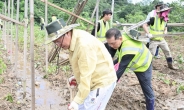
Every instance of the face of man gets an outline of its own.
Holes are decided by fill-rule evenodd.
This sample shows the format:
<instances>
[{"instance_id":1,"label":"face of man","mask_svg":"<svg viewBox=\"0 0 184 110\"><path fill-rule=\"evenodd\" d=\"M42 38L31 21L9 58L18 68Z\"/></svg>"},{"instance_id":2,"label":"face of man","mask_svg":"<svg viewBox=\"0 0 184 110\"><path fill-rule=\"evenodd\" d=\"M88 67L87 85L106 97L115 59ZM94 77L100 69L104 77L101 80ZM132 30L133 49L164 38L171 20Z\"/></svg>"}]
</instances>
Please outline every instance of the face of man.
<instances>
[{"instance_id":1,"label":"face of man","mask_svg":"<svg viewBox=\"0 0 184 110\"><path fill-rule=\"evenodd\" d=\"M156 8L157 12L158 10L159 12L161 5L158 5Z\"/></svg>"},{"instance_id":2,"label":"face of man","mask_svg":"<svg viewBox=\"0 0 184 110\"><path fill-rule=\"evenodd\" d=\"M113 37L112 37L108 39L107 40L109 46L115 49L118 49L120 46L122 42L122 37L119 37L119 39L115 39L114 35Z\"/></svg>"},{"instance_id":3,"label":"face of man","mask_svg":"<svg viewBox=\"0 0 184 110\"><path fill-rule=\"evenodd\" d=\"M53 42L59 47L63 48L64 50L69 49L71 40L71 38L70 34L71 36L70 32L68 32L66 33L59 38L54 41Z\"/></svg>"},{"instance_id":4,"label":"face of man","mask_svg":"<svg viewBox=\"0 0 184 110\"><path fill-rule=\"evenodd\" d=\"M105 18L107 22L108 21L110 20L112 15L110 14L105 14Z\"/></svg>"}]
</instances>

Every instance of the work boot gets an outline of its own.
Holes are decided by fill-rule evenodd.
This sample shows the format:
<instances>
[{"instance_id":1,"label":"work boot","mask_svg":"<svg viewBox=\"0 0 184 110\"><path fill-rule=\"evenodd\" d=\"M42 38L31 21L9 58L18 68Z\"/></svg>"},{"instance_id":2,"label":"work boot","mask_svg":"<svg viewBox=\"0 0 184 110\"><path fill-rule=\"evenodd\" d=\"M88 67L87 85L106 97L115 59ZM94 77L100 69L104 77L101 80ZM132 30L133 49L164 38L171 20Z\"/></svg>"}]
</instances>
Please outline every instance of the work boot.
<instances>
[{"instance_id":1,"label":"work boot","mask_svg":"<svg viewBox=\"0 0 184 110\"><path fill-rule=\"evenodd\" d=\"M169 62L168 61L168 67L171 69L176 70L179 69L172 64L174 63Z\"/></svg>"},{"instance_id":2,"label":"work boot","mask_svg":"<svg viewBox=\"0 0 184 110\"><path fill-rule=\"evenodd\" d=\"M175 70L179 69L173 65L173 62L172 57L167 57L169 58L166 58L168 64L168 68Z\"/></svg>"},{"instance_id":3,"label":"work boot","mask_svg":"<svg viewBox=\"0 0 184 110\"><path fill-rule=\"evenodd\" d=\"M150 100L151 99L146 99L146 110L154 110L154 99Z\"/></svg>"}]
</instances>

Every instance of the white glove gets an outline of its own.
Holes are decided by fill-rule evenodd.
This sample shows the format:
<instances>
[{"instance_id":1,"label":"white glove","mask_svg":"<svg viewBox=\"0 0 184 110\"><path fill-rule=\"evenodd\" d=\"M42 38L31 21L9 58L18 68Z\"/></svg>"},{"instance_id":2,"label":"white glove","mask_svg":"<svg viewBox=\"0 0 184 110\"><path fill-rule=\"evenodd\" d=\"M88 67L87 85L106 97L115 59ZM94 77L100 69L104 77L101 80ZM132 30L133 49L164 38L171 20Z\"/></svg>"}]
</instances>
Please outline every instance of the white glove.
<instances>
[{"instance_id":1,"label":"white glove","mask_svg":"<svg viewBox=\"0 0 184 110\"><path fill-rule=\"evenodd\" d=\"M73 88L77 86L77 83L75 78L74 77L73 75L71 78L70 76L69 80L68 78L70 86Z\"/></svg>"},{"instance_id":2,"label":"white glove","mask_svg":"<svg viewBox=\"0 0 184 110\"><path fill-rule=\"evenodd\" d=\"M149 38L152 38L153 36L153 35L149 33L147 34L146 32L146 36Z\"/></svg>"},{"instance_id":3,"label":"white glove","mask_svg":"<svg viewBox=\"0 0 184 110\"><path fill-rule=\"evenodd\" d=\"M164 34L167 34L167 31L164 31Z\"/></svg>"},{"instance_id":4,"label":"white glove","mask_svg":"<svg viewBox=\"0 0 184 110\"><path fill-rule=\"evenodd\" d=\"M78 104L76 102L72 101L69 106L68 109L69 110L79 110Z\"/></svg>"}]
</instances>

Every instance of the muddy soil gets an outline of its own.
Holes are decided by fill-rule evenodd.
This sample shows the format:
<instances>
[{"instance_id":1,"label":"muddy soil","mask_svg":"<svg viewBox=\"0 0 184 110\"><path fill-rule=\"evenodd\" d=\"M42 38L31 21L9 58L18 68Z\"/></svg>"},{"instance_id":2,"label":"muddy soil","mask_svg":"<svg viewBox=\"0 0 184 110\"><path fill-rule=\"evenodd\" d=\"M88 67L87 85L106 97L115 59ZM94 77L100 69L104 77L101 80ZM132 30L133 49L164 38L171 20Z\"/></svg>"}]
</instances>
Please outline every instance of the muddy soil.
<instances>
[{"instance_id":1,"label":"muddy soil","mask_svg":"<svg viewBox=\"0 0 184 110\"><path fill-rule=\"evenodd\" d=\"M158 59L154 58L153 63L153 76L152 81L153 89L155 93L156 100L155 105L155 110L180 110L184 109L184 91L180 88L182 83L183 86L184 84L184 42L183 44L184 37L168 37L166 39L168 43L173 56L174 61L174 65L180 69L178 70L172 70L167 68L167 64L163 53L160 49L159 53L162 58ZM34 45L39 48L35 48L35 78L36 82L35 89L36 110L67 110L67 107L70 101L70 94L66 82L67 79L72 73L71 69L66 71L66 65L62 65L58 74L52 73L54 74L45 74L44 64L45 58L44 48L38 45ZM26 95L24 99L23 86L22 86L24 78L22 74L17 75L13 74L12 70L12 66L9 61L6 54L0 55L4 60L8 67L7 71L2 75L0 75L2 77L4 77L4 81L0 85L0 92L1 90L0 99L0 110L26 110L31 108L31 83L30 72L26 76ZM106 110L145 110L145 103L144 96L136 76L130 70L121 77L120 82L118 82L116 87L108 104ZM8 94L8 93L12 95L13 99L12 103L4 99ZM21 68L19 68L19 73L23 73ZM63 55L65 59L67 55ZM0 48L0 51L5 51Z\"/></svg>"}]
</instances>

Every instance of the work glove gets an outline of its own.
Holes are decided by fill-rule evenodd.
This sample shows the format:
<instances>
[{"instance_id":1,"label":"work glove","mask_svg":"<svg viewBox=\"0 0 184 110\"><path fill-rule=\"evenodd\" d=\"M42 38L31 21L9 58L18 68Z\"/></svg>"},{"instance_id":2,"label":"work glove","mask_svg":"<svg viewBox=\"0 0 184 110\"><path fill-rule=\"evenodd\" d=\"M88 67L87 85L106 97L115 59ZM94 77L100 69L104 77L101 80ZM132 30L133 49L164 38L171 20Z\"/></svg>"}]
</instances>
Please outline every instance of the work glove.
<instances>
[{"instance_id":1,"label":"work glove","mask_svg":"<svg viewBox=\"0 0 184 110\"><path fill-rule=\"evenodd\" d=\"M119 63L116 63L114 66L115 71L117 71L119 68Z\"/></svg>"},{"instance_id":2,"label":"work glove","mask_svg":"<svg viewBox=\"0 0 184 110\"><path fill-rule=\"evenodd\" d=\"M151 39L153 36L153 35L149 33L147 34L146 32L146 36Z\"/></svg>"},{"instance_id":3,"label":"work glove","mask_svg":"<svg viewBox=\"0 0 184 110\"><path fill-rule=\"evenodd\" d=\"M69 110L79 110L78 104L76 102L72 101L69 106L68 109Z\"/></svg>"},{"instance_id":4,"label":"work glove","mask_svg":"<svg viewBox=\"0 0 184 110\"><path fill-rule=\"evenodd\" d=\"M69 81L69 83L72 89L73 88L77 86L76 78L75 80L74 76L73 76L68 79Z\"/></svg>"}]
</instances>

